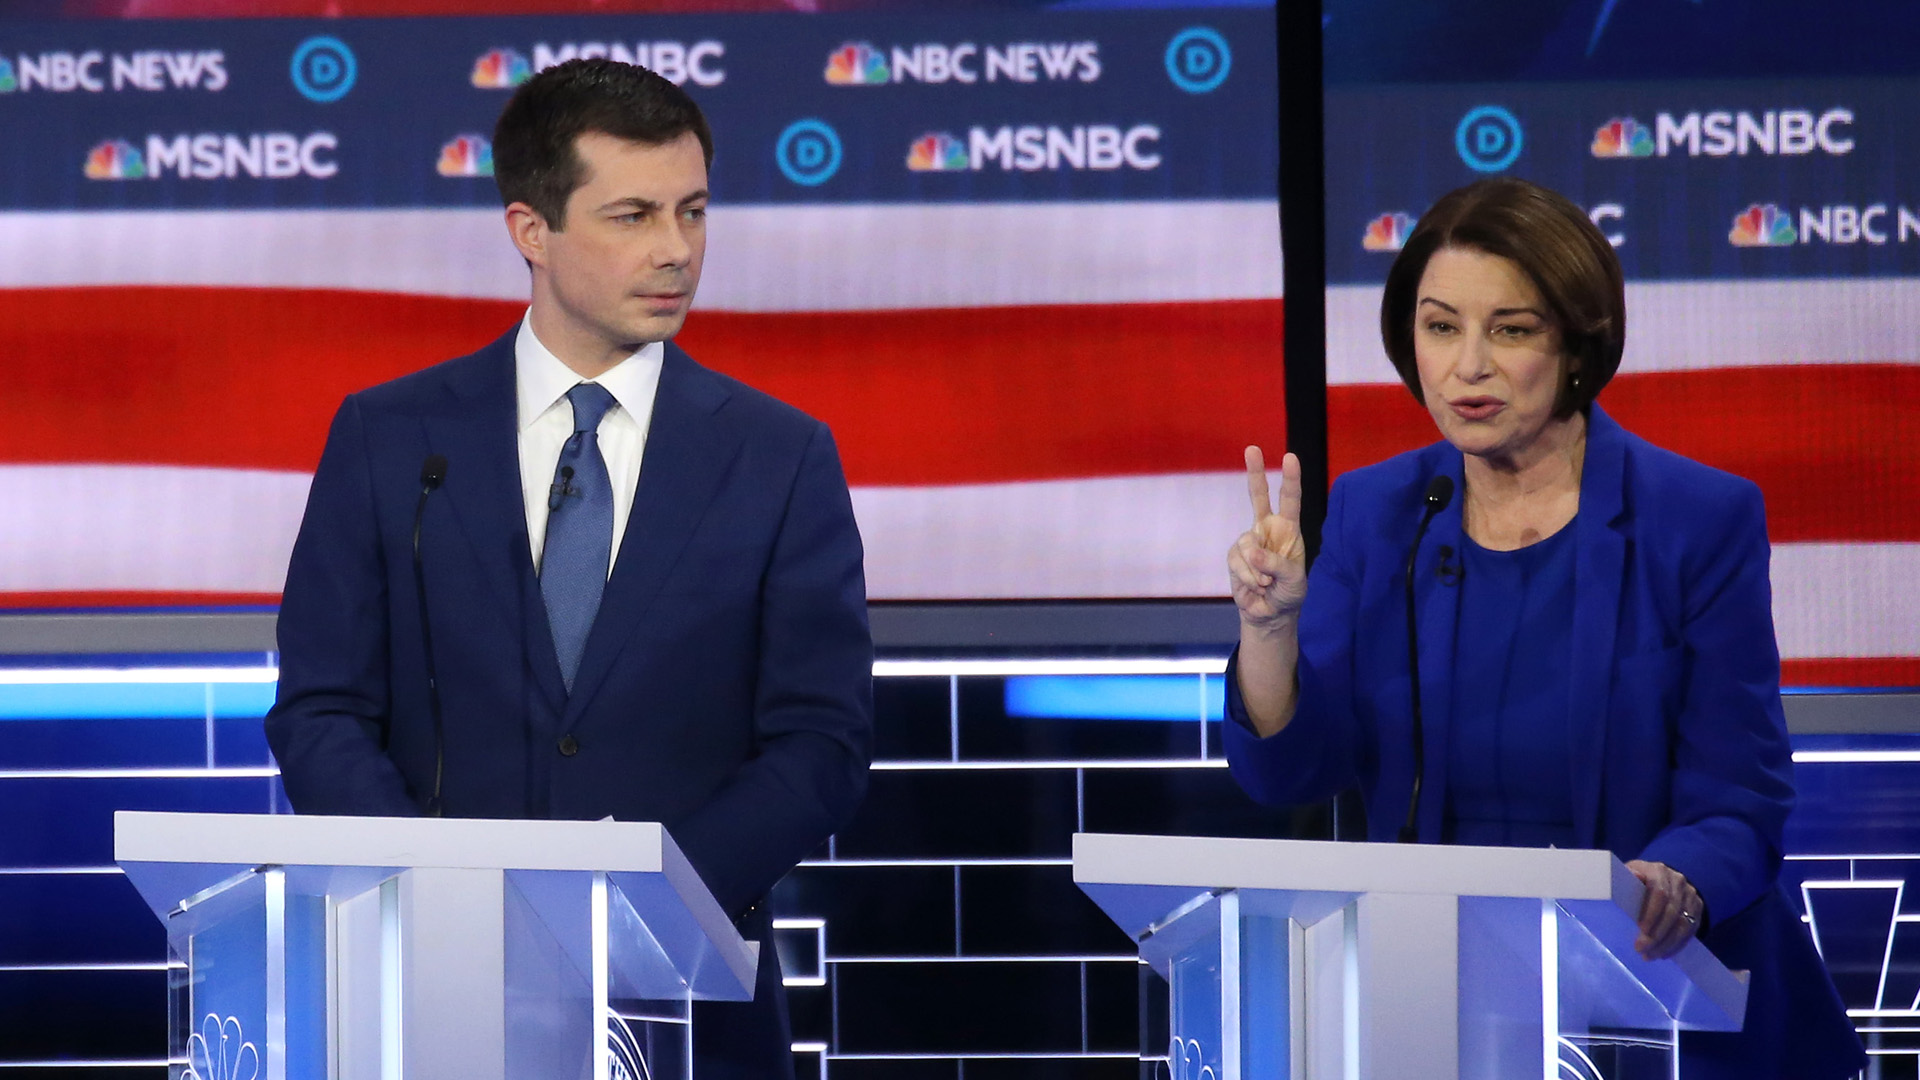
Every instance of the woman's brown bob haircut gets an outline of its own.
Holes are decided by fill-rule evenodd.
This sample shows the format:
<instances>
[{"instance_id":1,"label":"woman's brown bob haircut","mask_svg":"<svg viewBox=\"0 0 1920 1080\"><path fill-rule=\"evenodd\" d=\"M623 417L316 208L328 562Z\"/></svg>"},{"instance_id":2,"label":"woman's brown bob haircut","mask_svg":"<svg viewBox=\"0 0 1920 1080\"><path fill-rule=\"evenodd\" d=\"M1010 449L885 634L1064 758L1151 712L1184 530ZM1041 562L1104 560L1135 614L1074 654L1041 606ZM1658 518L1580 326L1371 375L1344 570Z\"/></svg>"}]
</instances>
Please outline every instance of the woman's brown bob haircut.
<instances>
[{"instance_id":1,"label":"woman's brown bob haircut","mask_svg":"<svg viewBox=\"0 0 1920 1080\"><path fill-rule=\"evenodd\" d=\"M1565 363L1553 415L1562 418L1587 408L1617 370L1624 346L1625 318L1623 275L1612 245L1579 207L1554 191L1517 178L1494 178L1477 182L1444 195L1421 217L1389 271L1381 307L1381 333L1387 354L1415 399L1425 404L1415 360L1414 335L1418 289L1431 256L1443 248L1466 248L1505 258L1516 264L1537 287L1561 336Z\"/></svg>"}]
</instances>

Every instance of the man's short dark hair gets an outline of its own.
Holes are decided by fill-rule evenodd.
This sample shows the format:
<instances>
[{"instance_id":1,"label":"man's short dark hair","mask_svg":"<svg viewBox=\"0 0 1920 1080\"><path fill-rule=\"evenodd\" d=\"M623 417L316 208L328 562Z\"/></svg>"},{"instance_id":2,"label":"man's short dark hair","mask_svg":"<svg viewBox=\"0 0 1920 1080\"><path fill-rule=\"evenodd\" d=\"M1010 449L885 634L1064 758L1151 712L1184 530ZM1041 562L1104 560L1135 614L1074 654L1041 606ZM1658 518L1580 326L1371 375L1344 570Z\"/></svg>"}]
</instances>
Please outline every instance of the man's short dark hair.
<instances>
[{"instance_id":1,"label":"man's short dark hair","mask_svg":"<svg viewBox=\"0 0 1920 1080\"><path fill-rule=\"evenodd\" d=\"M1518 265L1538 289L1560 331L1566 360L1553 414L1560 418L1585 409L1617 371L1624 348L1625 316L1623 273L1611 244L1582 209L1557 192L1518 178L1491 178L1444 194L1418 222L1389 271L1381 308L1381 334L1389 357L1416 399L1424 401L1415 359L1414 320L1419 285L1432 254L1445 248L1465 248L1505 258Z\"/></svg>"},{"instance_id":2,"label":"man's short dark hair","mask_svg":"<svg viewBox=\"0 0 1920 1080\"><path fill-rule=\"evenodd\" d=\"M691 97L668 80L645 68L608 59L573 59L544 70L520 86L507 103L495 127L493 144L494 176L504 204L527 203L556 231L563 230L566 201L585 182L584 167L575 144L581 134L596 133L650 145L670 143L690 131L698 138L708 168L713 160L712 136L705 117Z\"/></svg>"}]
</instances>

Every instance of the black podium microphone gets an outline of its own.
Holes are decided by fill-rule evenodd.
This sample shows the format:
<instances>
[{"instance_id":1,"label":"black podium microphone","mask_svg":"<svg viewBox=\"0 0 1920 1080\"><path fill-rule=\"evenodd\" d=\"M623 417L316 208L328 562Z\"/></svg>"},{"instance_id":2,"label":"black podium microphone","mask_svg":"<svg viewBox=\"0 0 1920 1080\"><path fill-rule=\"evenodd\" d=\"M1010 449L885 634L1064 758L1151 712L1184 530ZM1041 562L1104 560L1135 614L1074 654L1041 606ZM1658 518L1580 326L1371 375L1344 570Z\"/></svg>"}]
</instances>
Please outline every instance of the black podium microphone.
<instances>
[{"instance_id":1,"label":"black podium microphone","mask_svg":"<svg viewBox=\"0 0 1920 1080\"><path fill-rule=\"evenodd\" d=\"M442 815L442 786L444 766L444 731L423 568L421 541L424 514L430 495L442 485L447 471L447 458L438 454L430 454L423 462L420 479L421 489L413 521L412 540L412 559L429 697L430 714L433 722L436 760L435 765L433 793L427 804L427 815L437 817Z\"/></svg>"},{"instance_id":2,"label":"black podium microphone","mask_svg":"<svg viewBox=\"0 0 1920 1080\"><path fill-rule=\"evenodd\" d=\"M1414 770L1409 811L1399 835L1399 842L1411 843L1417 840L1417 820L1424 774L1424 739L1414 579L1414 569L1420 544L1433 518L1449 505L1454 493L1454 483L1448 475L1435 475L1427 487L1424 498L1425 510L1407 559L1406 600L1411 700L1411 721Z\"/></svg>"}]
</instances>

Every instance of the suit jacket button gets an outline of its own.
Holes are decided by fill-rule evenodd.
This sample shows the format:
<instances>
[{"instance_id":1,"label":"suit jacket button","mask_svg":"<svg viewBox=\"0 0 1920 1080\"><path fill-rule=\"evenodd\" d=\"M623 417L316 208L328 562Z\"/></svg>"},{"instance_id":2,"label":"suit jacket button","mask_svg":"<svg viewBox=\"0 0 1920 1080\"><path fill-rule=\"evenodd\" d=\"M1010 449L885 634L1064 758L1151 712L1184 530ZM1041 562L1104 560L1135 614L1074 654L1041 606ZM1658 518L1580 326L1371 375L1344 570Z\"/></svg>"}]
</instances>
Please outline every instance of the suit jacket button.
<instances>
[{"instance_id":1,"label":"suit jacket button","mask_svg":"<svg viewBox=\"0 0 1920 1080\"><path fill-rule=\"evenodd\" d=\"M573 735L569 734L561 737L558 741L558 750L564 756L570 757L576 755L579 748L579 744Z\"/></svg>"}]
</instances>

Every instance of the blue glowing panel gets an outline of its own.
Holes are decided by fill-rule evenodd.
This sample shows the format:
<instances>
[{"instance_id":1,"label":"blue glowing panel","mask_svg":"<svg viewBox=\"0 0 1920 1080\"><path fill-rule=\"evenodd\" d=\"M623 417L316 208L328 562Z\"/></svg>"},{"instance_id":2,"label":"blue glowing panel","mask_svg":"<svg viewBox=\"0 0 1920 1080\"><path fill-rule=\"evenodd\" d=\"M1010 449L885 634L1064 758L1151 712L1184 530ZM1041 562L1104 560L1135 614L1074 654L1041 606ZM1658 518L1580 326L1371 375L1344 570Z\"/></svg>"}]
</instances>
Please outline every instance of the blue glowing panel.
<instances>
[{"instance_id":1,"label":"blue glowing panel","mask_svg":"<svg viewBox=\"0 0 1920 1080\"><path fill-rule=\"evenodd\" d=\"M10 684L0 687L0 720L159 718L261 718L274 703L275 683L161 683L114 683Z\"/></svg>"},{"instance_id":2,"label":"blue glowing panel","mask_svg":"<svg viewBox=\"0 0 1920 1080\"><path fill-rule=\"evenodd\" d=\"M1224 714L1224 678L1217 676L1188 675L1038 675L1008 677L1005 681L1005 706L1008 716L1039 719L1093 719L1175 721L1221 720Z\"/></svg>"}]
</instances>

